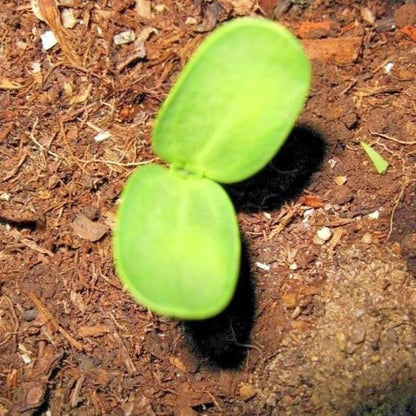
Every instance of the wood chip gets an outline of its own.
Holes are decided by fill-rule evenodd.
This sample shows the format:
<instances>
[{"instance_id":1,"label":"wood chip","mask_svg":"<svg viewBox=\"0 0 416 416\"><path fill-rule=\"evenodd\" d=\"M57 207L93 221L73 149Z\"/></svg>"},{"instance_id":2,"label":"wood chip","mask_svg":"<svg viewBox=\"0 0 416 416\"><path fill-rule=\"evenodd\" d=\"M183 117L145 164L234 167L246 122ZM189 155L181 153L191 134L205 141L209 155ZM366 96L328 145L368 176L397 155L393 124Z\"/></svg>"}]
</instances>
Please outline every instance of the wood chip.
<instances>
[{"instance_id":1,"label":"wood chip","mask_svg":"<svg viewBox=\"0 0 416 416\"><path fill-rule=\"evenodd\" d=\"M412 40L416 42L416 27L412 26L408 26L401 28L400 31L407 36Z\"/></svg>"},{"instance_id":2,"label":"wood chip","mask_svg":"<svg viewBox=\"0 0 416 416\"><path fill-rule=\"evenodd\" d=\"M83 239L93 242L97 241L103 237L109 230L108 226L99 222L92 221L82 214L78 214L77 216L71 225L76 235Z\"/></svg>"},{"instance_id":3,"label":"wood chip","mask_svg":"<svg viewBox=\"0 0 416 416\"><path fill-rule=\"evenodd\" d=\"M22 85L8 79L4 78L0 76L0 90L11 90L18 89L22 88Z\"/></svg>"},{"instance_id":4,"label":"wood chip","mask_svg":"<svg viewBox=\"0 0 416 416\"><path fill-rule=\"evenodd\" d=\"M329 32L333 24L333 21L329 20L325 20L327 21L322 21L318 22L308 21L302 22L298 30L297 31L298 36L301 38L314 37L319 37L317 36L311 36L314 34Z\"/></svg>"},{"instance_id":5,"label":"wood chip","mask_svg":"<svg viewBox=\"0 0 416 416\"><path fill-rule=\"evenodd\" d=\"M138 15L139 16L147 19L151 19L152 17L151 5L151 1L147 0L135 0L135 10Z\"/></svg>"},{"instance_id":6,"label":"wood chip","mask_svg":"<svg viewBox=\"0 0 416 416\"><path fill-rule=\"evenodd\" d=\"M309 58L327 62L332 62L336 64L348 64L354 62L358 57L361 49L362 41L362 37L348 37L344 38L309 39L301 41Z\"/></svg>"},{"instance_id":7,"label":"wood chip","mask_svg":"<svg viewBox=\"0 0 416 416\"><path fill-rule=\"evenodd\" d=\"M98 325L88 326L81 326L78 331L78 335L81 337L99 337L104 335L110 332L110 328L106 325L102 324L96 324Z\"/></svg>"},{"instance_id":8,"label":"wood chip","mask_svg":"<svg viewBox=\"0 0 416 416\"><path fill-rule=\"evenodd\" d=\"M253 9L253 4L254 2L250 0L222 0L222 3L229 6L230 7L234 10L235 14L241 16L250 14Z\"/></svg>"},{"instance_id":9,"label":"wood chip","mask_svg":"<svg viewBox=\"0 0 416 416\"><path fill-rule=\"evenodd\" d=\"M303 195L299 200L300 203L308 207L315 208L321 208L324 206L324 202L322 200L319 196L311 195Z\"/></svg>"},{"instance_id":10,"label":"wood chip","mask_svg":"<svg viewBox=\"0 0 416 416\"><path fill-rule=\"evenodd\" d=\"M49 255L47 256L53 257L54 255L51 251L40 246L35 242L34 241L24 237L23 236L18 230L13 229L8 233L19 242L25 246L29 248L42 254Z\"/></svg>"}]
</instances>

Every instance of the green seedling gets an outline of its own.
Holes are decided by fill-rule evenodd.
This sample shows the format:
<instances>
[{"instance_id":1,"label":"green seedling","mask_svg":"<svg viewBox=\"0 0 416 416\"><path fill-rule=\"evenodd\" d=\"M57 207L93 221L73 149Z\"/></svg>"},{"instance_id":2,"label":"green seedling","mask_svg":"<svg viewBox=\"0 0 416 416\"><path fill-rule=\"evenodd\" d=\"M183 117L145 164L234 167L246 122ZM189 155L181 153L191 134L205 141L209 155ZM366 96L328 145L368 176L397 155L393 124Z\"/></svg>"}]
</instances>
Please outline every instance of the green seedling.
<instances>
[{"instance_id":1,"label":"green seedling","mask_svg":"<svg viewBox=\"0 0 416 416\"><path fill-rule=\"evenodd\" d=\"M204 319L216 315L226 307L234 293L239 272L241 244L235 210L227 194L219 183L227 184L244 180L257 172L269 162L282 145L292 128L305 102L310 82L310 65L300 44L290 32L278 24L261 19L241 18L226 24L212 33L201 45L188 63L162 106L155 123L152 136L154 150L170 167L151 164L139 168L130 176L121 196L114 235L114 252L116 271L127 289L139 303L160 314L183 319Z\"/></svg>"},{"instance_id":2,"label":"green seedling","mask_svg":"<svg viewBox=\"0 0 416 416\"><path fill-rule=\"evenodd\" d=\"M364 142L361 141L360 143L366 153L373 163L378 173L381 174L385 173L389 165L389 163L375 150L370 146Z\"/></svg>"}]
</instances>

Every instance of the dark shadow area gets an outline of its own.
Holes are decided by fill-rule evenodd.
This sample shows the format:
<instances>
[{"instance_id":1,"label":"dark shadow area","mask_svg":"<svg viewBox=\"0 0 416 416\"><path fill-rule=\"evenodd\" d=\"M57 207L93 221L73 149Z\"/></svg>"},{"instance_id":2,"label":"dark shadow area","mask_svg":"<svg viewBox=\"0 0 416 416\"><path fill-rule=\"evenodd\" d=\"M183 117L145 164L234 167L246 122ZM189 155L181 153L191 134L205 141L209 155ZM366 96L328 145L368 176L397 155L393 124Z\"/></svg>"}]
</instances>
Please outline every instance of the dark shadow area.
<instances>
[{"instance_id":1,"label":"dark shadow area","mask_svg":"<svg viewBox=\"0 0 416 416\"><path fill-rule=\"evenodd\" d=\"M228 368L238 368L244 361L250 341L250 333L254 322L255 304L254 290L250 272L250 262L244 238L242 236L242 252L239 278L234 296L228 307L220 314L213 318L200 321L189 321L184 323L185 333L189 342L198 356L203 360L207 360L209 364L215 367Z\"/></svg>"},{"instance_id":2,"label":"dark shadow area","mask_svg":"<svg viewBox=\"0 0 416 416\"><path fill-rule=\"evenodd\" d=\"M397 385L392 379L392 383L384 392L376 391L371 391L367 392L368 400L346 414L349 416L416 416L416 389L415 380L410 379Z\"/></svg>"},{"instance_id":3,"label":"dark shadow area","mask_svg":"<svg viewBox=\"0 0 416 416\"><path fill-rule=\"evenodd\" d=\"M314 130L310 127L301 125L294 128L282 148L267 166L257 174L242 182L225 187L228 192L237 211L250 212L257 212L261 210L276 210L285 202L296 198L305 188L309 183L313 174L317 172L323 161L325 156L327 145L321 133Z\"/></svg>"},{"instance_id":4,"label":"dark shadow area","mask_svg":"<svg viewBox=\"0 0 416 416\"><path fill-rule=\"evenodd\" d=\"M326 150L326 143L321 134L306 126L297 126L293 131L280 151L262 171L246 181L226 187L237 211L250 212L256 212L262 210L278 209L281 204L298 196L309 183L312 176L319 168L324 158ZM244 362L250 343L250 334L254 321L255 307L254 288L250 273L250 261L246 243L242 237L242 252L239 279L234 297L227 309L216 317L207 320L184 322L186 336L197 355L206 360L212 365L224 368L237 368Z\"/></svg>"}]
</instances>

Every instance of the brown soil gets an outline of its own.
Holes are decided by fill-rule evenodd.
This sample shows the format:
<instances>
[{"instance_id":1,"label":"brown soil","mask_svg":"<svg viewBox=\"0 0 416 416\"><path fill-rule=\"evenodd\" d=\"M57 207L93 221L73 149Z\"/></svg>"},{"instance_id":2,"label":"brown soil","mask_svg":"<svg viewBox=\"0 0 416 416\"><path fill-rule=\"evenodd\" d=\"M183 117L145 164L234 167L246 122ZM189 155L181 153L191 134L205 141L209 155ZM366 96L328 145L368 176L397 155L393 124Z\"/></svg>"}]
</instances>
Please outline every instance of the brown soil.
<instances>
[{"instance_id":1,"label":"brown soil","mask_svg":"<svg viewBox=\"0 0 416 416\"><path fill-rule=\"evenodd\" d=\"M77 25L63 30L53 0L37 0L50 11L43 22L35 17L28 2L2 0L0 7L0 264L0 415L371 415L416 415L416 204L415 185L416 159L416 16L414 2L371 0L361 2L310 0L233 0L153 2L126 0L60 1L75 14ZM120 190L135 166L156 159L150 148L150 133L155 114L177 75L198 43L221 21L252 13L278 20L301 36L313 61L313 84L307 105L289 141L270 166L253 179L228 188L238 208L245 251L239 288L229 310L210 321L183 323L150 314L124 293L113 269L110 236ZM388 172L379 176L358 143L363 139L389 160ZM60 44L48 51L42 49L39 36L50 28L59 34ZM125 30L133 30L140 41L116 46L112 37ZM317 230L327 226L333 234L327 242L316 239ZM108 131L111 135L101 142L94 139L98 133Z\"/></svg>"}]
</instances>

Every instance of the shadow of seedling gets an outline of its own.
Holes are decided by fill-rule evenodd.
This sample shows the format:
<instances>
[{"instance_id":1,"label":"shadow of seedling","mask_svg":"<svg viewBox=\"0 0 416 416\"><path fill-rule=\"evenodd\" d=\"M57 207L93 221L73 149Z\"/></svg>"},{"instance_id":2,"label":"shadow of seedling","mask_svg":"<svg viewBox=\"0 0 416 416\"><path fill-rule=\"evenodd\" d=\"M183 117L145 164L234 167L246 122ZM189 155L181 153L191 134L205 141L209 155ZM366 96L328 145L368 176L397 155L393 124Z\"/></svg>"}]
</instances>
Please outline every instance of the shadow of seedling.
<instances>
[{"instance_id":1,"label":"shadow of seedling","mask_svg":"<svg viewBox=\"0 0 416 416\"><path fill-rule=\"evenodd\" d=\"M277 209L285 202L292 200L298 196L310 182L312 176L320 168L325 156L327 145L321 133L310 127L301 125L294 128L284 145L268 165L256 175L240 183L231 185L226 187L237 211L250 213Z\"/></svg>"},{"instance_id":2,"label":"shadow of seedling","mask_svg":"<svg viewBox=\"0 0 416 416\"><path fill-rule=\"evenodd\" d=\"M243 182L225 187L238 211L250 213L265 210L277 209L285 202L298 196L309 183L312 176L319 168L324 158L326 150L326 143L321 134L307 126L299 126L294 129L281 150L265 168L253 177ZM246 244L243 240L239 281L232 301L225 311L213 318L206 320L185 322L185 331L191 344L199 355L215 366L223 368L238 368L245 359L250 342L250 334L254 321L255 308L254 289L250 273L250 261Z\"/></svg>"},{"instance_id":3,"label":"shadow of seedling","mask_svg":"<svg viewBox=\"0 0 416 416\"><path fill-rule=\"evenodd\" d=\"M207 360L209 364L215 367L228 368L238 368L245 359L250 342L250 333L254 322L255 304L253 283L250 275L249 258L246 245L242 237L242 252L239 277L236 290L233 298L226 310L214 317L206 320L196 321L188 321L184 323L186 337L197 355L202 359Z\"/></svg>"}]
</instances>

